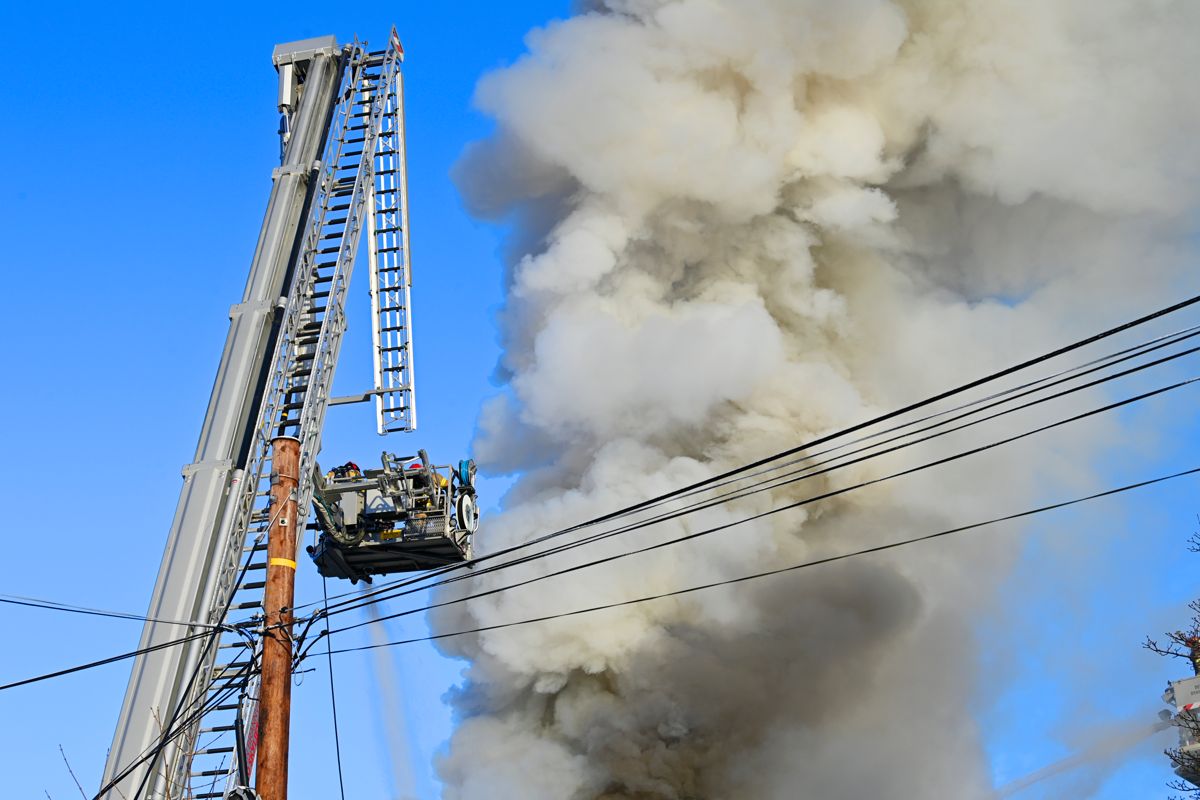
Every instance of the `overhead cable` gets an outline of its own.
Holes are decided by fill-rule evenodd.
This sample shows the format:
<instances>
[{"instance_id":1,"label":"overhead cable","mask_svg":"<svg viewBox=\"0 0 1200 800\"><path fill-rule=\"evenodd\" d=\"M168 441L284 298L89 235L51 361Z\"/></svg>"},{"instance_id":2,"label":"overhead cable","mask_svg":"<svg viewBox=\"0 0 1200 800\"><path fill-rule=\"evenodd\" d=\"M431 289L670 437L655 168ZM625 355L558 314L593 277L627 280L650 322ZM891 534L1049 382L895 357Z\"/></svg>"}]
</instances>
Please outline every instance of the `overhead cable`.
<instances>
[{"instance_id":1,"label":"overhead cable","mask_svg":"<svg viewBox=\"0 0 1200 800\"><path fill-rule=\"evenodd\" d=\"M725 497L611 530L605 531L543 551L498 563L462 576L447 578L429 585L376 595L356 603L343 603L330 613L335 614L442 585L522 564L636 530L762 492L772 490L864 461L870 458L959 430L1017 410L1044 402L1138 370L1143 366L1044 398L924 438L877 453L813 471L779 477L775 482L744 490L732 497ZM660 544L633 550L565 570L554 571L533 580L540 580L566 572L687 540L782 511L795 508L953 461L1158 395L1178 389L1198 381L1199 377L1178 382L990 443L884 476L814 496L723 526L706 530ZM446 602L460 602L499 591L491 590ZM403 616L439 606L435 605L409 610L393 616ZM1167 360L1187 353L1171 355ZM524 585L523 581L507 588Z\"/></svg>"},{"instance_id":2,"label":"overhead cable","mask_svg":"<svg viewBox=\"0 0 1200 800\"><path fill-rule=\"evenodd\" d=\"M222 631L218 629L208 634L184 688L166 726L168 730L174 727L180 716L184 711L187 699L192 693L206 662L211 658L215 658L213 651L220 638ZM225 619L228 615L235 595L240 590L250 566L250 558L243 563L216 619ZM141 781L132 800L140 800L142 793L148 789L152 770L148 770L143 773ZM255 548L264 540L264 534L260 532L254 541ZM283 505L268 522L268 528L283 510ZM160 749L165 749L167 743L165 731ZM197 694L203 696L208 687ZM268 610L264 608L264 616Z\"/></svg>"},{"instance_id":3,"label":"overhead cable","mask_svg":"<svg viewBox=\"0 0 1200 800\"><path fill-rule=\"evenodd\" d=\"M336 649L331 652L337 654L425 642L544 622L669 598L747 582L895 549L918 543L971 531L1003 522L1011 521L1142 488L1191 475L1200 474L1200 467L1189 469L1093 494L979 522L907 539L795 564L789 566L632 599L508 622L455 631L376 644Z\"/></svg>"},{"instance_id":4,"label":"overhead cable","mask_svg":"<svg viewBox=\"0 0 1200 800\"><path fill-rule=\"evenodd\" d=\"M119 772L111 781L100 788L92 800L98 800L143 764L151 762L188 730L193 725L197 723L206 715L244 688L246 683L254 671L254 660L253 656L233 677L226 680L223 686L218 686L216 692L209 696L200 695L184 707L184 714L172 725L164 729L159 739ZM143 791L143 787L139 787L138 792Z\"/></svg>"},{"instance_id":5,"label":"overhead cable","mask_svg":"<svg viewBox=\"0 0 1200 800\"><path fill-rule=\"evenodd\" d=\"M11 689L79 672L133 658L167 648L182 645L209 636L209 632L205 631L192 634L137 650L125 653L59 670L53 672L0 685L0 691Z\"/></svg>"},{"instance_id":6,"label":"overhead cable","mask_svg":"<svg viewBox=\"0 0 1200 800\"><path fill-rule=\"evenodd\" d=\"M694 483L622 508L467 561L438 568L416 577L382 587L375 592L409 586L465 569L474 569L477 565L576 531L640 511L749 472L781 459L860 431L986 384L1199 303L1200 294L1183 301L1106 330L933 396L842 429ZM1158 349L1162 341L1171 344L1192 337L1200 328L1193 326L1085 363L1006 391L966 404L960 408L978 404L1002 395L1088 367L1100 361L1115 359L1142 348ZM951 409L916 421L920 422L957 410ZM316 603L305 603L296 608L310 607ZM885 432L906 427L902 425Z\"/></svg>"},{"instance_id":7,"label":"overhead cable","mask_svg":"<svg viewBox=\"0 0 1200 800\"><path fill-rule=\"evenodd\" d=\"M345 800L344 779L340 743L340 738L334 676L334 667L332 657L331 638L326 638L326 652L328 664L330 696L335 752L338 775L338 782L341 800ZM323 576L322 581L323 593L325 593L327 608L328 598L326 586L327 581Z\"/></svg>"},{"instance_id":8,"label":"overhead cable","mask_svg":"<svg viewBox=\"0 0 1200 800\"><path fill-rule=\"evenodd\" d=\"M80 614L97 616L188 627L211 629L216 628L224 629L229 626L214 625L206 623L164 619L133 614L126 612L109 611L98 609L71 605L59 602L15 595L0 595L0 603Z\"/></svg>"}]
</instances>

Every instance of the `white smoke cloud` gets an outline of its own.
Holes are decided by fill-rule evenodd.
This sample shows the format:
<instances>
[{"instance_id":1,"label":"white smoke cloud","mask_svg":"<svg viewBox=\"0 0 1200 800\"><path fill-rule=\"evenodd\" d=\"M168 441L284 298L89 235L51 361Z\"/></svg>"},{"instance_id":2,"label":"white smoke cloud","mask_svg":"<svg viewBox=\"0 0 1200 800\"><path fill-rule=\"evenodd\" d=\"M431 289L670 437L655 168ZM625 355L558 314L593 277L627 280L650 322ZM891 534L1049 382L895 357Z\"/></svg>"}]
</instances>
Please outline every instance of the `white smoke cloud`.
<instances>
[{"instance_id":1,"label":"white smoke cloud","mask_svg":"<svg viewBox=\"0 0 1200 800\"><path fill-rule=\"evenodd\" d=\"M477 213L513 223L508 303L502 318L504 391L483 408L475 451L485 470L521 474L501 514L486 519L476 547L485 553L697 480L942 389L1113 320L1113 308L1146 309L1170 294L1181 273L1199 174L1196 29L1200 6L1187 2L1115 0L609 0L529 35L527 56L480 81L477 103L498 122L495 136L468 149L456 176ZM974 658L969 625L1015 553L999 538L886 558L452 641L446 648L471 659L467 683L455 698L463 719L440 766L449 799L987 797L990 782L972 716ZM1047 484L1087 484L1086 461L1119 431L1111 420L1086 427L696 540L458 606L433 617L441 631L491 624L667 591L1028 506ZM484 589L733 520L901 466L892 460L767 494L470 582ZM925 459L962 447L960 440L924 447Z\"/></svg>"}]
</instances>

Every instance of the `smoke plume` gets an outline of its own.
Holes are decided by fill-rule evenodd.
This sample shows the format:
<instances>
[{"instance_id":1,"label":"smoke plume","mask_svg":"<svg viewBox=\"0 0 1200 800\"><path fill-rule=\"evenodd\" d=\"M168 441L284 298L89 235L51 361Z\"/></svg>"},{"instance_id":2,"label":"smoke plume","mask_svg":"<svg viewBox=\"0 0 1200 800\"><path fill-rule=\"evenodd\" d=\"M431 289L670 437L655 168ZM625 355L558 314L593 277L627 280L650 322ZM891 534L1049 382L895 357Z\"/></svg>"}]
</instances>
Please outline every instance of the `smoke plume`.
<instances>
[{"instance_id":1,"label":"smoke plume","mask_svg":"<svg viewBox=\"0 0 1200 800\"><path fill-rule=\"evenodd\" d=\"M519 475L500 513L484 520L476 551L483 554L700 479L943 389L1159 303L1177 291L1200 171L1197 145L1200 5L1185 0L603 0L529 35L527 56L481 80L476 101L497 129L465 152L455 176L474 213L510 225L499 393L482 408L474 453L486 472ZM439 766L449 800L984 798L992 792L974 716L976 653L970 627L1017 551L1012 534L929 548L559 621L449 640L447 650L470 660L465 684L454 697L462 719ZM683 588L1025 508L1043 487L1087 484L1087 464L1119 430L1099 420L1061 434L622 561L446 609L432 620L440 631L487 625ZM854 469L469 582L481 590L746 516L813 493L900 468L899 460ZM963 445L951 442L921 450L921 461Z\"/></svg>"}]
</instances>

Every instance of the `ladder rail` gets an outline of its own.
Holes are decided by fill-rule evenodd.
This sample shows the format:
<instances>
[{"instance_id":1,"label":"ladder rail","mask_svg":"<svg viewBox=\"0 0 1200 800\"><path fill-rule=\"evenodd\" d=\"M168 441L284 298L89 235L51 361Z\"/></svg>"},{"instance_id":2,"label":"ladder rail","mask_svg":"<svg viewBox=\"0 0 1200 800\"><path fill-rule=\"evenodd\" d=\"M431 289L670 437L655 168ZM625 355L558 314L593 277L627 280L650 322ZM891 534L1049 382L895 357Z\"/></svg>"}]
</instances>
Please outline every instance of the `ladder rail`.
<instances>
[{"instance_id":1,"label":"ladder rail","mask_svg":"<svg viewBox=\"0 0 1200 800\"><path fill-rule=\"evenodd\" d=\"M377 174L371 206L372 213L369 225L372 339L374 350L374 383L377 432L381 435L415 430L417 426L411 293L411 268L407 185L406 136L403 102L403 73L397 68L387 87L390 99L385 129L381 130L376 151Z\"/></svg>"}]
</instances>

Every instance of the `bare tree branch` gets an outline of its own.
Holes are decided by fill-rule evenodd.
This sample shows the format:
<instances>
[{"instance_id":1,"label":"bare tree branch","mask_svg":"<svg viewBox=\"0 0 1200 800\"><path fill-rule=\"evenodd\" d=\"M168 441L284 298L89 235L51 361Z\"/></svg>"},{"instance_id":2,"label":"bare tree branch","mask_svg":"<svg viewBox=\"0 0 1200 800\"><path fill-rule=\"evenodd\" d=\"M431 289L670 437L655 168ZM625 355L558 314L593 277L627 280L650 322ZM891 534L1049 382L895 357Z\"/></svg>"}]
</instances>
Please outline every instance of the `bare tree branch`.
<instances>
[{"instance_id":1,"label":"bare tree branch","mask_svg":"<svg viewBox=\"0 0 1200 800\"><path fill-rule=\"evenodd\" d=\"M58 746L60 753L69 773L78 789L83 800L88 800L87 795L74 772L65 753L64 747L60 743Z\"/></svg>"}]
</instances>

